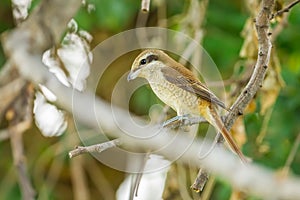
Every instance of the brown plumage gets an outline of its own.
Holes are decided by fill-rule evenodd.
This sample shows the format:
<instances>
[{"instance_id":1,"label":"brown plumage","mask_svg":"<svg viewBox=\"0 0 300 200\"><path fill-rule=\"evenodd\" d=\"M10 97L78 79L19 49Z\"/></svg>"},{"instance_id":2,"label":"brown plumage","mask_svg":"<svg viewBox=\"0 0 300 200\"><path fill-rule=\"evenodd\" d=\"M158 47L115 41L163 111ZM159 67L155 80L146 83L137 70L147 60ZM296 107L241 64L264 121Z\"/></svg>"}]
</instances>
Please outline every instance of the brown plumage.
<instances>
[{"instance_id":1,"label":"brown plumage","mask_svg":"<svg viewBox=\"0 0 300 200\"><path fill-rule=\"evenodd\" d=\"M226 129L216 110L218 106L224 109L228 110L223 102L216 96L203 84L194 76L194 74L182 65L174 60L161 50L154 50L150 49L142 52L135 60L132 66L131 72L128 76L128 80L136 79L134 78L139 77L146 78L155 94L165 103L171 107L176 111L178 116L189 115L199 115L203 117L221 133L232 149L240 158L245 164L247 160L236 144L230 133Z\"/></svg>"}]
</instances>

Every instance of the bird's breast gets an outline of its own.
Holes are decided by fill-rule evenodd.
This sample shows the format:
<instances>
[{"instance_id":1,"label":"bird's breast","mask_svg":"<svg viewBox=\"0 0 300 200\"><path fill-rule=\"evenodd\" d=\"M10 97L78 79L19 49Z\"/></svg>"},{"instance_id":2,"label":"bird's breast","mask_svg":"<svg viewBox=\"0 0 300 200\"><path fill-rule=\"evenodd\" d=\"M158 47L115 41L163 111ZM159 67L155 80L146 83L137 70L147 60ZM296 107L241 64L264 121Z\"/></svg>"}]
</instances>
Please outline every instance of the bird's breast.
<instances>
[{"instance_id":1,"label":"bird's breast","mask_svg":"<svg viewBox=\"0 0 300 200\"><path fill-rule=\"evenodd\" d=\"M173 108L176 111L178 115L191 114L199 115L199 103L200 99L195 95L185 90L180 88L164 79L160 79L153 82L154 81L149 81L151 87L156 96L166 104Z\"/></svg>"}]
</instances>

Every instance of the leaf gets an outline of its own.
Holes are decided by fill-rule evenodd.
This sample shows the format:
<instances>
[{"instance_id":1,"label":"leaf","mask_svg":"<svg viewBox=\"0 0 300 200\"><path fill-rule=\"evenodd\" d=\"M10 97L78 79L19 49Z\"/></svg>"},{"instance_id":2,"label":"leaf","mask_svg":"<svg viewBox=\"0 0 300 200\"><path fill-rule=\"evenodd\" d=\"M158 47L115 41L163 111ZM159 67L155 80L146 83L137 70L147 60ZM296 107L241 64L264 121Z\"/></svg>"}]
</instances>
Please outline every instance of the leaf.
<instances>
[{"instance_id":1,"label":"leaf","mask_svg":"<svg viewBox=\"0 0 300 200\"><path fill-rule=\"evenodd\" d=\"M66 129L67 127L67 122L65 121L65 117L64 113L60 110L57 109L57 107L47 102L45 97L39 92L37 92L35 96L33 112L35 117L35 122L37 126L40 130L42 134L46 137L60 136Z\"/></svg>"}]
</instances>

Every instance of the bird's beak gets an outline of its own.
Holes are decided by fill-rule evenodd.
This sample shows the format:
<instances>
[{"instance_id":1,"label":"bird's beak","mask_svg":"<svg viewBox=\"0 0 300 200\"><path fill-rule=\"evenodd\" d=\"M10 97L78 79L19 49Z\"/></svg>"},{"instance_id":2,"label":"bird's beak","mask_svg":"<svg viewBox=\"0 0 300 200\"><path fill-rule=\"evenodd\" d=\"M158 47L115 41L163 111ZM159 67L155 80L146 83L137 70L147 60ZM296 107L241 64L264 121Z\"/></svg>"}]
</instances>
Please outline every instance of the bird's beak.
<instances>
[{"instance_id":1,"label":"bird's beak","mask_svg":"<svg viewBox=\"0 0 300 200\"><path fill-rule=\"evenodd\" d=\"M133 80L133 79L137 78L140 72L140 70L133 70L132 72L131 70L127 77L127 81Z\"/></svg>"}]
</instances>

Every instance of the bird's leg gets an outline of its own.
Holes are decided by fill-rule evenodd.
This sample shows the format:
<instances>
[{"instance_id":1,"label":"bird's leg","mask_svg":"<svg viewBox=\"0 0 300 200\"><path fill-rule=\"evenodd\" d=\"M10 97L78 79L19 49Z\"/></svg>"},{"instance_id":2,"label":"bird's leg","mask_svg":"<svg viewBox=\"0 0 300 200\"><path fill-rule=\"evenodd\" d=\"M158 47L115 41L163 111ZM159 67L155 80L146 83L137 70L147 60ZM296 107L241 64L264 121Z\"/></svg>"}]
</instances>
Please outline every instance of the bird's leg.
<instances>
[{"instance_id":1,"label":"bird's leg","mask_svg":"<svg viewBox=\"0 0 300 200\"><path fill-rule=\"evenodd\" d=\"M183 122L188 119L189 114L188 116L188 114L184 114L186 115L176 116L168 120L163 123L163 127L169 127L176 128L184 124Z\"/></svg>"},{"instance_id":2,"label":"bird's leg","mask_svg":"<svg viewBox=\"0 0 300 200\"><path fill-rule=\"evenodd\" d=\"M196 124L198 124L202 122L206 122L206 121L203 117L199 116L193 117L191 115L187 114L179 116L177 116L172 118L168 120L163 123L163 127L167 127L176 128L182 126L190 126Z\"/></svg>"}]
</instances>

